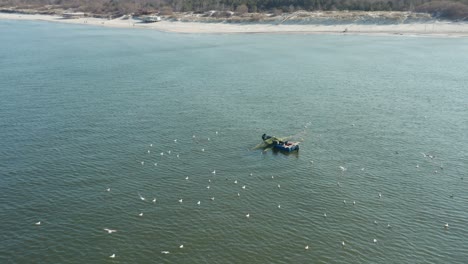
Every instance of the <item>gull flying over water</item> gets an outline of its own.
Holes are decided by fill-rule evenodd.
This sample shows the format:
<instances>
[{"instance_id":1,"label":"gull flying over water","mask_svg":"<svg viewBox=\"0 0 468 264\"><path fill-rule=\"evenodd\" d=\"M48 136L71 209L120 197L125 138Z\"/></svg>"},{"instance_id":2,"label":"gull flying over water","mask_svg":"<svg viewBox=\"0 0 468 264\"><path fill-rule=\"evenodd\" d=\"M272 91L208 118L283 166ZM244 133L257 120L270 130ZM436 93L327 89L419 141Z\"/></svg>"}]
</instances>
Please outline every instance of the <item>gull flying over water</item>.
<instances>
[{"instance_id":1,"label":"gull flying over water","mask_svg":"<svg viewBox=\"0 0 468 264\"><path fill-rule=\"evenodd\" d=\"M117 230L107 229L109 228L104 228L104 229L107 233L112 234L112 233L117 232Z\"/></svg>"}]
</instances>

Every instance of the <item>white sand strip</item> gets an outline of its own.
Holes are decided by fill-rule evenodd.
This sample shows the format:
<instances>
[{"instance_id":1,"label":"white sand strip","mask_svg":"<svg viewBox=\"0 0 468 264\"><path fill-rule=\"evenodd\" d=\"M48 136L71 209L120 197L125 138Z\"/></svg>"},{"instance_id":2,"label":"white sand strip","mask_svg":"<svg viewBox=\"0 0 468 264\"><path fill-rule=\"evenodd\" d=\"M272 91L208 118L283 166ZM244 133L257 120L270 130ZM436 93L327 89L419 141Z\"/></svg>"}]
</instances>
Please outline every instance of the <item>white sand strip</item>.
<instances>
[{"instance_id":1,"label":"white sand strip","mask_svg":"<svg viewBox=\"0 0 468 264\"><path fill-rule=\"evenodd\" d=\"M122 20L124 19L115 19L111 20L95 18L64 19L58 16L42 15L32 15L18 14L0 13L0 19L17 20L30 20L101 26L107 27L126 28L154 29L160 31L182 33L287 33L310 34L358 34L381 35L409 35L459 37L468 37L468 23L446 22L400 24L388 25L361 25L357 24L339 25L291 25L253 24L215 23L187 22L174 22L164 21L146 24L134 19Z\"/></svg>"}]
</instances>

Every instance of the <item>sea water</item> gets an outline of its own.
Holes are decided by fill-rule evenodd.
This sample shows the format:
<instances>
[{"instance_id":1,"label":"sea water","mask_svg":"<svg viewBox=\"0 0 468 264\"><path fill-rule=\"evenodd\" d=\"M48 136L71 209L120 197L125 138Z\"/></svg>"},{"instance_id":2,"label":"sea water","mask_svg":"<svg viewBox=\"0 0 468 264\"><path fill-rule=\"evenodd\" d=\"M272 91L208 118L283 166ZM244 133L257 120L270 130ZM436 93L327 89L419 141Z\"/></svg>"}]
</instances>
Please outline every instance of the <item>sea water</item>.
<instances>
[{"instance_id":1,"label":"sea water","mask_svg":"<svg viewBox=\"0 0 468 264\"><path fill-rule=\"evenodd\" d=\"M463 263L467 262L468 180L468 39L392 36L249 34L176 34L145 30L104 28L41 22L0 21L0 263L395 263ZM300 141L300 152L289 155L257 148L263 133ZM103 228L116 229L109 235Z\"/></svg>"}]
</instances>

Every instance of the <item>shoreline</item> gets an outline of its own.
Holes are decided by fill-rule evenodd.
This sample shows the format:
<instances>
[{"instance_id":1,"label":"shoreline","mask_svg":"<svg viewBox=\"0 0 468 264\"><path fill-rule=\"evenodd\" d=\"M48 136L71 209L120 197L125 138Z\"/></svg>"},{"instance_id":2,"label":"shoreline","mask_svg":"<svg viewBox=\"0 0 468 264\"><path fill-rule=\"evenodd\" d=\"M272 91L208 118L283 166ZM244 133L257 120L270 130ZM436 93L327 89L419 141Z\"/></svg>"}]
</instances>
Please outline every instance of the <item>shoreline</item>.
<instances>
[{"instance_id":1,"label":"shoreline","mask_svg":"<svg viewBox=\"0 0 468 264\"><path fill-rule=\"evenodd\" d=\"M152 23L142 23L138 20L131 18L126 20L119 18L110 20L106 19L89 17L73 19L65 19L59 16L53 15L39 15L11 13L0 13L0 20L17 20L40 21L108 27L113 28L123 28L146 29L157 30L163 32L195 34L314 34L373 35L424 36L447 37L468 37L468 23L446 22L417 23L380 25L374 24L337 24L333 25L311 24L283 24L279 25L271 24L249 23L240 24L230 23L181 22L175 21L164 21Z\"/></svg>"}]
</instances>

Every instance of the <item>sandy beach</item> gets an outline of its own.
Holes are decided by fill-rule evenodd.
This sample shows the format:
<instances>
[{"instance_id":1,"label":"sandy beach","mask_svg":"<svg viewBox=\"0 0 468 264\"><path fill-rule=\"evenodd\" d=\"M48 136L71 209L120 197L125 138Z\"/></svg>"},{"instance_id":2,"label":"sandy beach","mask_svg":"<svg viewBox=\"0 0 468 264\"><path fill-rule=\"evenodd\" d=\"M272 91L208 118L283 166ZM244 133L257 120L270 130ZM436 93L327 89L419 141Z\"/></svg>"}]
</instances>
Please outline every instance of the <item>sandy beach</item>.
<instances>
[{"instance_id":1,"label":"sandy beach","mask_svg":"<svg viewBox=\"0 0 468 264\"><path fill-rule=\"evenodd\" d=\"M428 36L457 37L468 37L468 23L448 22L418 23L396 24L386 25L364 24L349 24L329 25L311 24L295 25L288 24L280 25L247 23L243 24L227 23L178 22L164 21L153 23L142 23L138 20L134 19L121 19L119 18L111 20L91 17L74 19L64 19L60 16L42 15L0 13L0 19L13 20L22 20L41 21L109 27L120 28L151 29L165 32L184 33L194 33L201 34L205 33L218 34L234 34L273 33L322 34L357 34L380 35L405 35Z\"/></svg>"}]
</instances>

